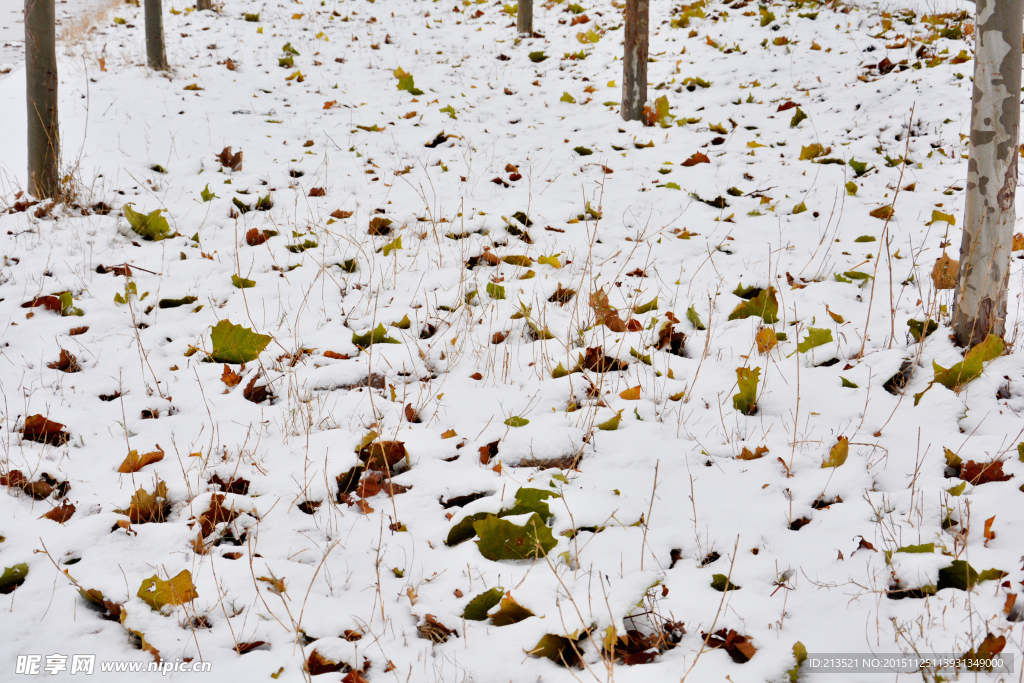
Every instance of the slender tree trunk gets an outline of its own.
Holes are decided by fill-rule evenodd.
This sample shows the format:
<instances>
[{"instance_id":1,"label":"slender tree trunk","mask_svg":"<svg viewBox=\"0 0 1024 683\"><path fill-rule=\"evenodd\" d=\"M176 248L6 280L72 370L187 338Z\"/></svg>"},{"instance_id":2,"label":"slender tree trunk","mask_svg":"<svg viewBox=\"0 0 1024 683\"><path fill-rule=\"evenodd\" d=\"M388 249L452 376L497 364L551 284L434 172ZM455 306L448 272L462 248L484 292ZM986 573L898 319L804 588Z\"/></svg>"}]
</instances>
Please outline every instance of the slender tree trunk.
<instances>
[{"instance_id":1,"label":"slender tree trunk","mask_svg":"<svg viewBox=\"0 0 1024 683\"><path fill-rule=\"evenodd\" d=\"M212 0L197 0L195 7L197 11L208 10L213 10L213 5Z\"/></svg>"},{"instance_id":2,"label":"slender tree trunk","mask_svg":"<svg viewBox=\"0 0 1024 683\"><path fill-rule=\"evenodd\" d=\"M162 0L144 0L145 16L145 27L148 62L149 67L158 71L166 71L168 67L165 52L162 19Z\"/></svg>"},{"instance_id":3,"label":"slender tree trunk","mask_svg":"<svg viewBox=\"0 0 1024 683\"><path fill-rule=\"evenodd\" d=\"M955 294L954 331L958 344L972 347L991 333L1004 334L1012 234L1015 222L1015 197L1018 173L1017 161L1020 114L1022 22L1024 0L976 0L975 61L965 219L960 254L959 275Z\"/></svg>"},{"instance_id":4,"label":"slender tree trunk","mask_svg":"<svg viewBox=\"0 0 1024 683\"><path fill-rule=\"evenodd\" d=\"M59 184L58 85L55 40L55 11L54 0L25 0L25 35L26 69L28 173L29 192L38 198L58 198L60 188Z\"/></svg>"},{"instance_id":5,"label":"slender tree trunk","mask_svg":"<svg viewBox=\"0 0 1024 683\"><path fill-rule=\"evenodd\" d=\"M531 34L533 31L533 0L519 0L517 14L517 29L518 33L524 33Z\"/></svg>"},{"instance_id":6,"label":"slender tree trunk","mask_svg":"<svg viewBox=\"0 0 1024 683\"><path fill-rule=\"evenodd\" d=\"M649 32L649 0L626 0L622 94L621 114L624 120L643 120L643 109L647 99L647 71Z\"/></svg>"}]
</instances>

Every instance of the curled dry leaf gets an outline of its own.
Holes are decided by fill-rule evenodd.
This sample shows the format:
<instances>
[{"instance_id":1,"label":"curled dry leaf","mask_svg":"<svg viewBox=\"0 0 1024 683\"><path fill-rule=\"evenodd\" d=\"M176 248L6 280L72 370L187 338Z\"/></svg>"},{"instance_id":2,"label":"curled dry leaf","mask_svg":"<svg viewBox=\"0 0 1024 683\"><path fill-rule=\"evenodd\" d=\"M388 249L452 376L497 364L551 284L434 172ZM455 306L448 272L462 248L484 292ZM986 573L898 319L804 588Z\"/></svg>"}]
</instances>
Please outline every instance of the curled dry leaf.
<instances>
[{"instance_id":1,"label":"curled dry leaf","mask_svg":"<svg viewBox=\"0 0 1024 683\"><path fill-rule=\"evenodd\" d=\"M56 369L66 373L71 373L80 372L81 368L77 362L77 357L65 349L61 349L58 360L47 363L47 368Z\"/></svg>"},{"instance_id":2,"label":"curled dry leaf","mask_svg":"<svg viewBox=\"0 0 1024 683\"><path fill-rule=\"evenodd\" d=\"M256 228L250 228L246 233L245 237L247 245L252 246L257 246L263 244L269 239L269 235L265 231L261 231Z\"/></svg>"},{"instance_id":3,"label":"curled dry leaf","mask_svg":"<svg viewBox=\"0 0 1024 683\"><path fill-rule=\"evenodd\" d=\"M709 636L706 632L701 634L709 648L723 648L736 663L745 663L753 657L757 650L748 640L746 636L740 635L734 630L722 629Z\"/></svg>"},{"instance_id":4,"label":"curled dry leaf","mask_svg":"<svg viewBox=\"0 0 1024 683\"><path fill-rule=\"evenodd\" d=\"M22 434L24 439L56 446L65 445L70 439L70 434L63 431L64 425L47 419L41 415L37 414L26 418Z\"/></svg>"},{"instance_id":5,"label":"curled dry leaf","mask_svg":"<svg viewBox=\"0 0 1024 683\"><path fill-rule=\"evenodd\" d=\"M417 630L420 637L435 643L444 643L452 636L458 637L457 633L454 629L450 629L445 626L433 615L427 614L423 623L418 626Z\"/></svg>"},{"instance_id":6,"label":"curled dry leaf","mask_svg":"<svg viewBox=\"0 0 1024 683\"><path fill-rule=\"evenodd\" d=\"M55 507L43 515L41 517L63 524L75 514L76 507L65 500L61 506Z\"/></svg>"},{"instance_id":7,"label":"curled dry leaf","mask_svg":"<svg viewBox=\"0 0 1024 683\"><path fill-rule=\"evenodd\" d=\"M220 153L216 155L216 157L224 167L230 168L233 171L242 171L243 153L241 150L239 152L232 154L232 146L226 146Z\"/></svg>"},{"instance_id":8,"label":"curled dry leaf","mask_svg":"<svg viewBox=\"0 0 1024 683\"><path fill-rule=\"evenodd\" d=\"M198 521L202 535L204 538L209 536L214 530L217 525L221 523L230 523L240 516L243 512L232 507L228 508L224 507L225 495L221 494L214 494L206 511L201 514Z\"/></svg>"},{"instance_id":9,"label":"curled dry leaf","mask_svg":"<svg viewBox=\"0 0 1024 683\"><path fill-rule=\"evenodd\" d=\"M36 500L42 500L50 496L53 490L53 486L42 477L34 482L30 480L19 470L11 470L7 475L0 475L0 486L18 489L27 494Z\"/></svg>"},{"instance_id":10,"label":"curled dry leaf","mask_svg":"<svg viewBox=\"0 0 1024 683\"><path fill-rule=\"evenodd\" d=\"M137 450L132 449L119 467L117 471L121 473L132 473L137 472L147 465L155 463L163 460L165 454L161 447L157 444L155 451L143 454L139 454Z\"/></svg>"},{"instance_id":11,"label":"curled dry leaf","mask_svg":"<svg viewBox=\"0 0 1024 683\"><path fill-rule=\"evenodd\" d=\"M171 511L166 483L159 480L152 494L144 490L141 486L131 498L129 508L116 510L116 513L128 516L131 523L135 524L150 523L162 523L166 520Z\"/></svg>"},{"instance_id":12,"label":"curled dry leaf","mask_svg":"<svg viewBox=\"0 0 1024 683\"><path fill-rule=\"evenodd\" d=\"M225 364L223 366L223 372L220 380L228 387L233 387L238 385L242 380L242 376L232 370L229 365ZM244 370L244 365L242 369Z\"/></svg>"},{"instance_id":13,"label":"curled dry leaf","mask_svg":"<svg viewBox=\"0 0 1024 683\"><path fill-rule=\"evenodd\" d=\"M602 288L597 291L592 293L589 298L589 305L594 311L598 325L604 325L614 332L625 332L627 328L625 323L621 319L618 312L610 306L609 300L607 295Z\"/></svg>"},{"instance_id":14,"label":"curled dry leaf","mask_svg":"<svg viewBox=\"0 0 1024 683\"><path fill-rule=\"evenodd\" d=\"M332 218L339 219L345 219L351 217L355 212L338 209L334 211L330 214Z\"/></svg>"}]
</instances>

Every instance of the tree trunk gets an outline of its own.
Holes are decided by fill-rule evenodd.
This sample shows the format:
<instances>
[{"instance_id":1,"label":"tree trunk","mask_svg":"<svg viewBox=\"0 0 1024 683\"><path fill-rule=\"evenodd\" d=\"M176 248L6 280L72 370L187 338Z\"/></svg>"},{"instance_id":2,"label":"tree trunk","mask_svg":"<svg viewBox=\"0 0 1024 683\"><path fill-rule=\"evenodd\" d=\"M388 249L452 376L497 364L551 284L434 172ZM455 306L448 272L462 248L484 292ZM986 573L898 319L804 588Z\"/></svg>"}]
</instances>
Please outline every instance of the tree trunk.
<instances>
[{"instance_id":1,"label":"tree trunk","mask_svg":"<svg viewBox=\"0 0 1024 683\"><path fill-rule=\"evenodd\" d=\"M624 120L642 120L644 107L647 97L647 71L649 32L649 0L626 0L622 96L621 114Z\"/></svg>"},{"instance_id":2,"label":"tree trunk","mask_svg":"<svg viewBox=\"0 0 1024 683\"><path fill-rule=\"evenodd\" d=\"M208 10L213 10L213 5L212 0L197 0L195 7L197 11Z\"/></svg>"},{"instance_id":3,"label":"tree trunk","mask_svg":"<svg viewBox=\"0 0 1024 683\"><path fill-rule=\"evenodd\" d=\"M519 0L517 14L517 29L518 33L532 34L533 28L533 0Z\"/></svg>"},{"instance_id":4,"label":"tree trunk","mask_svg":"<svg viewBox=\"0 0 1024 683\"><path fill-rule=\"evenodd\" d=\"M965 217L953 319L955 337L961 346L974 346L991 333L1002 336L1005 328L1009 266L1015 215L1015 195L1018 175L1017 164L1022 61L1021 57L1023 0L976 0L975 62Z\"/></svg>"},{"instance_id":5,"label":"tree trunk","mask_svg":"<svg viewBox=\"0 0 1024 683\"><path fill-rule=\"evenodd\" d=\"M162 0L145 0L145 24L148 64L150 68L159 71L166 71L168 67L165 52L162 19Z\"/></svg>"},{"instance_id":6,"label":"tree trunk","mask_svg":"<svg viewBox=\"0 0 1024 683\"><path fill-rule=\"evenodd\" d=\"M58 86L55 39L55 11L54 0L25 0L25 38L27 117L28 186L30 193L38 198L59 198L60 187L59 183Z\"/></svg>"}]
</instances>

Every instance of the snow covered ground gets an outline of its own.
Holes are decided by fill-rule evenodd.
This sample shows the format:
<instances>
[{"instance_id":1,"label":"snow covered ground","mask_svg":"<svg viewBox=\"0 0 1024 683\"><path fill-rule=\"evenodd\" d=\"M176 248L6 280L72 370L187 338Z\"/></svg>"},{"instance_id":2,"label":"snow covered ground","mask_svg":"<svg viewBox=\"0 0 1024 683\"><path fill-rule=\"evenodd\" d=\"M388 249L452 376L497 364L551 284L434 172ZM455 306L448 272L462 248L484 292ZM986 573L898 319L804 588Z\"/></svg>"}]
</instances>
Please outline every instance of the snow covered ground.
<instances>
[{"instance_id":1,"label":"snow covered ground","mask_svg":"<svg viewBox=\"0 0 1024 683\"><path fill-rule=\"evenodd\" d=\"M0 295L2 420L0 538L0 672L15 672L19 655L95 653L101 661L208 661L225 680L404 681L785 681L897 680L897 676L793 670L801 647L812 653L956 653L998 647L1020 656L1020 544L1024 359L1018 349L1023 268L1014 259L1006 350L953 390L933 380L964 358L947 335L952 289L936 289L931 270L944 251L956 259L964 200L972 50L970 4L720 3L652 7L649 77L654 126L620 120L622 4L601 0L537 5L534 36L520 40L502 3L364 1L286 3L228 1L216 14L165 5L169 75L146 69L141 9L119 4L94 31L60 49L62 137L74 208L25 203L24 68L1 77ZM965 561L981 574L964 587Z\"/></svg>"}]
</instances>

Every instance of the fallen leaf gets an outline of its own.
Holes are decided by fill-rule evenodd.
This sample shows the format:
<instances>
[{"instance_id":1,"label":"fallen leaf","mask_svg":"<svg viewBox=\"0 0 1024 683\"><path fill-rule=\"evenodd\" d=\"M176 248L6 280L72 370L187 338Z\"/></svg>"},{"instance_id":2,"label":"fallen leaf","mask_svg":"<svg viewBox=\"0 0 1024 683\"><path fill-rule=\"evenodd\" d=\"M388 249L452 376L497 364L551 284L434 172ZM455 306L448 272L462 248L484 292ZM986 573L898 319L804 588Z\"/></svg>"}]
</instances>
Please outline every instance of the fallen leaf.
<instances>
[{"instance_id":1,"label":"fallen leaf","mask_svg":"<svg viewBox=\"0 0 1024 683\"><path fill-rule=\"evenodd\" d=\"M931 277L936 289L955 289L957 282L959 271L959 262L949 257L947 254L943 253L936 261L932 269Z\"/></svg>"},{"instance_id":2,"label":"fallen leaf","mask_svg":"<svg viewBox=\"0 0 1024 683\"><path fill-rule=\"evenodd\" d=\"M231 387L237 386L242 380L242 376L235 372L226 364L224 364L221 380L226 386Z\"/></svg>"},{"instance_id":3,"label":"fallen leaf","mask_svg":"<svg viewBox=\"0 0 1024 683\"><path fill-rule=\"evenodd\" d=\"M190 570L184 570L168 581L162 579L155 575L144 581L140 587L137 596L149 605L154 610L158 611L167 605L181 605L191 601L198 597L198 593L192 581Z\"/></svg>"},{"instance_id":4,"label":"fallen leaf","mask_svg":"<svg viewBox=\"0 0 1024 683\"><path fill-rule=\"evenodd\" d=\"M137 450L131 450L117 471L121 473L132 473L137 472L147 465L155 463L163 460L165 453L157 443L156 451L145 453L140 455Z\"/></svg>"},{"instance_id":5,"label":"fallen leaf","mask_svg":"<svg viewBox=\"0 0 1024 683\"><path fill-rule=\"evenodd\" d=\"M65 501L63 505L53 508L41 517L63 524L74 515L76 508L74 505Z\"/></svg>"}]
</instances>

